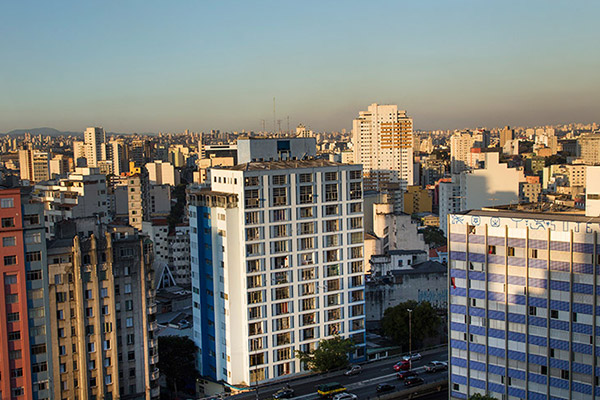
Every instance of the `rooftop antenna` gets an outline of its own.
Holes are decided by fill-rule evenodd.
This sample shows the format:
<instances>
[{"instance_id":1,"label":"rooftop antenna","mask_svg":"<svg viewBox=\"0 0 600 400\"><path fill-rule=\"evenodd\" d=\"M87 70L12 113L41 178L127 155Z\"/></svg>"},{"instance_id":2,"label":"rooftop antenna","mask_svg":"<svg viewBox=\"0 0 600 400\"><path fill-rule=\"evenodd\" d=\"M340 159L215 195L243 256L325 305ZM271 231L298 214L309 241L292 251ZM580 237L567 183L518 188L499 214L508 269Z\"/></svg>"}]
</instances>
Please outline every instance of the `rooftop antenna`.
<instances>
[{"instance_id":1,"label":"rooftop antenna","mask_svg":"<svg viewBox=\"0 0 600 400\"><path fill-rule=\"evenodd\" d=\"M265 132L266 130L266 121L265 119L261 119L262 127L262 132Z\"/></svg>"},{"instance_id":2,"label":"rooftop antenna","mask_svg":"<svg viewBox=\"0 0 600 400\"><path fill-rule=\"evenodd\" d=\"M280 136L281 138L282 133L281 128L281 124L282 120L281 119L277 120L278 128L277 134L279 138Z\"/></svg>"},{"instance_id":3,"label":"rooftop antenna","mask_svg":"<svg viewBox=\"0 0 600 400\"><path fill-rule=\"evenodd\" d=\"M290 125L289 114L287 117L287 132L288 136L289 136L291 132L290 131Z\"/></svg>"},{"instance_id":4,"label":"rooftop antenna","mask_svg":"<svg viewBox=\"0 0 600 400\"><path fill-rule=\"evenodd\" d=\"M275 134L276 126L276 101L274 96L273 99L273 130Z\"/></svg>"}]
</instances>

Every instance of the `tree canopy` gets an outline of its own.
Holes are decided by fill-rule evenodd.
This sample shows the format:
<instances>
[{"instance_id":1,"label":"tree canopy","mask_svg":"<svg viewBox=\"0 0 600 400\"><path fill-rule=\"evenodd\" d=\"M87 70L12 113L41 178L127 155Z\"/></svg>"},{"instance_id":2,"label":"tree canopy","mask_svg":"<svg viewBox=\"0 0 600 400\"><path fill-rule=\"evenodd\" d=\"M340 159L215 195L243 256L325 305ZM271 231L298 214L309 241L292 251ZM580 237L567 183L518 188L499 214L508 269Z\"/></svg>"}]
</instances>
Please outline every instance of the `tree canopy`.
<instances>
[{"instance_id":1,"label":"tree canopy","mask_svg":"<svg viewBox=\"0 0 600 400\"><path fill-rule=\"evenodd\" d=\"M400 304L396 306L387 308L382 319L382 327L385 335L404 349L408 349L409 345L409 314L408 310L412 309L412 315L411 319L412 325L412 345L413 349L419 348L422 344L424 339L435 336L438 332L441 321L436 311L429 302L418 303L412 300Z\"/></svg>"},{"instance_id":2,"label":"tree canopy","mask_svg":"<svg viewBox=\"0 0 600 400\"><path fill-rule=\"evenodd\" d=\"M330 339L326 339L320 340L318 347L314 350L309 352L296 351L296 356L299 360L307 365L310 370L317 372L326 372L332 370L346 367L348 364L348 354L354 351L355 345L351 339L345 339L337 335Z\"/></svg>"},{"instance_id":3,"label":"tree canopy","mask_svg":"<svg viewBox=\"0 0 600 400\"><path fill-rule=\"evenodd\" d=\"M186 385L195 384L195 380L199 375L195 367L195 359L197 347L193 341L187 337L177 336L162 336L158 338L159 359L158 366L161 372L166 378L168 387L173 389L176 395L178 388L184 388Z\"/></svg>"},{"instance_id":4,"label":"tree canopy","mask_svg":"<svg viewBox=\"0 0 600 400\"><path fill-rule=\"evenodd\" d=\"M447 244L447 240L443 232L439 229L435 227L428 226L422 230L423 234L424 241L428 244L430 248L434 248L446 245Z\"/></svg>"}]
</instances>

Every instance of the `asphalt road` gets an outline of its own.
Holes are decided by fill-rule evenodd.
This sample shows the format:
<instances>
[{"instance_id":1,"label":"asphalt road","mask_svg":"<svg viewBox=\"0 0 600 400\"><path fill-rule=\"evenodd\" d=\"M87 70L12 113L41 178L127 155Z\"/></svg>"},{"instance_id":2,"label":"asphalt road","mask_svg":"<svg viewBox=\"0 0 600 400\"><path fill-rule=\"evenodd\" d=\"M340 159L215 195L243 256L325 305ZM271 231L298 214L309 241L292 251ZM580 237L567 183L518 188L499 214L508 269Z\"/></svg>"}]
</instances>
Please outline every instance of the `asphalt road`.
<instances>
[{"instance_id":1,"label":"asphalt road","mask_svg":"<svg viewBox=\"0 0 600 400\"><path fill-rule=\"evenodd\" d=\"M381 383L389 383L395 386L398 391L405 390L404 382L396 378L396 373L393 369L393 365L401 359L398 355L387 359L361 365L363 370L360 374L348 377L343 375L343 371L319 376L313 376L296 380L290 382L290 386L295 392L294 400L311 400L318 399L316 392L316 387L321 384L331 382L337 382L344 385L349 393L355 393L359 399L368 399L377 398L376 386ZM434 360L441 361L447 361L447 347L424 355L421 360L413 362L413 369L428 383L447 378L447 370L434 373L425 373L423 366L427 363ZM282 387L279 386L259 387L259 400L272 399L272 395ZM228 398L237 400L251 400L256 398L255 391L248 392ZM439 397L427 397L427 399L447 398L447 392Z\"/></svg>"}]
</instances>

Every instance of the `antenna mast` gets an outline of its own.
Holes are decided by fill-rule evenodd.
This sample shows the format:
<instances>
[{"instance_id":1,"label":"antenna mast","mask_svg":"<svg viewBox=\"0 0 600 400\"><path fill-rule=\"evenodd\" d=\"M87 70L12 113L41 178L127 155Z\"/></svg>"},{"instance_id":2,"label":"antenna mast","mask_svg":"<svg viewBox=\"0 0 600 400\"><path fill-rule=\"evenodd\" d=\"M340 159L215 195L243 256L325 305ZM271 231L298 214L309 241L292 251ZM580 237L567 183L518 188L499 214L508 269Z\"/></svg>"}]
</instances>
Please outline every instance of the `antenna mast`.
<instances>
[{"instance_id":1,"label":"antenna mast","mask_svg":"<svg viewBox=\"0 0 600 400\"><path fill-rule=\"evenodd\" d=\"M275 134L276 132L276 101L274 96L273 98L273 130Z\"/></svg>"}]
</instances>

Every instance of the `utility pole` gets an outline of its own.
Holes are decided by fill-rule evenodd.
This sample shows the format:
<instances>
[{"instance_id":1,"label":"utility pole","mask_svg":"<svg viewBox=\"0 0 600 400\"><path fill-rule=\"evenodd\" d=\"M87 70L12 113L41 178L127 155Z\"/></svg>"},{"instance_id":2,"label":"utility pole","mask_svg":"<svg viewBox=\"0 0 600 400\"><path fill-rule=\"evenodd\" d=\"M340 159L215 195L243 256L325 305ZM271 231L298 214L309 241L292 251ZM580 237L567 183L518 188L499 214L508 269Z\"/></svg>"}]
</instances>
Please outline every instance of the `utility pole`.
<instances>
[{"instance_id":1,"label":"utility pole","mask_svg":"<svg viewBox=\"0 0 600 400\"><path fill-rule=\"evenodd\" d=\"M413 369L412 368L412 322L411 324L412 316L412 309L407 309L407 310L409 314L409 370Z\"/></svg>"}]
</instances>

